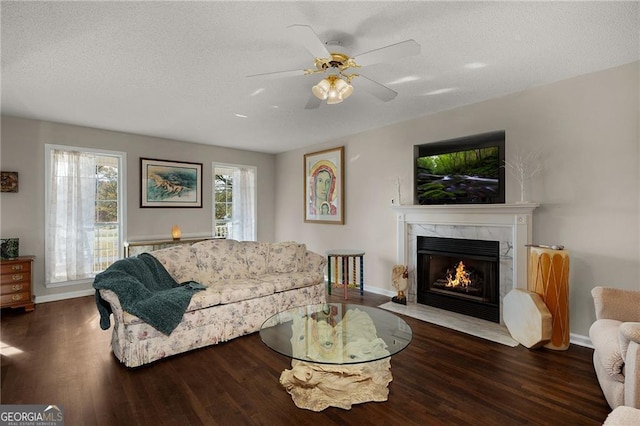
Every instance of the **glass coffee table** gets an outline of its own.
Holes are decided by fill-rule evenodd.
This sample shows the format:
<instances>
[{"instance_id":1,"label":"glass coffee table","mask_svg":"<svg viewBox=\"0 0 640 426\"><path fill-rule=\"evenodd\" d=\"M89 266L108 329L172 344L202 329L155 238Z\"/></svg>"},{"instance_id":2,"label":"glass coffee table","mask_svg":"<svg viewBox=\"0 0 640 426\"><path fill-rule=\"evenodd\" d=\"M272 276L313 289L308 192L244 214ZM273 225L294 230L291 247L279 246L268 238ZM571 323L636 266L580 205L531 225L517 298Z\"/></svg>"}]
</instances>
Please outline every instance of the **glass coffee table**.
<instances>
[{"instance_id":1,"label":"glass coffee table","mask_svg":"<svg viewBox=\"0 0 640 426\"><path fill-rule=\"evenodd\" d=\"M268 347L281 354L292 358L292 369L281 373L280 382L291 395L295 404L300 408L320 411L330 406L348 409L354 404L372 401L386 401L388 397L388 384L392 381L390 358L408 346L412 338L412 329L402 318L390 312L376 308L352 304L328 303L294 308L276 314L265 321L260 330L260 337Z\"/></svg>"}]
</instances>

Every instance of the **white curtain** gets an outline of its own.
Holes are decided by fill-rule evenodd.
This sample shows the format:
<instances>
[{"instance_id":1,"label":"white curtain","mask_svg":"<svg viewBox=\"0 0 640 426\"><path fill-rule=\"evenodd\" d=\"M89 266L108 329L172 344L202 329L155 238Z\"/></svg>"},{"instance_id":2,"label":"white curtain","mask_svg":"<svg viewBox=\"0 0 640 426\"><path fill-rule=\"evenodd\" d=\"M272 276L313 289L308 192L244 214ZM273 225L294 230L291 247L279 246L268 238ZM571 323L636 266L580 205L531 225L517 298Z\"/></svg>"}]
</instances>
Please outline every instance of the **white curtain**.
<instances>
[{"instance_id":1,"label":"white curtain","mask_svg":"<svg viewBox=\"0 0 640 426\"><path fill-rule=\"evenodd\" d=\"M255 201L256 197L255 182L255 169L249 168L239 167L234 169L232 180L232 210L233 214L231 232L229 238L241 241L256 241L255 222Z\"/></svg>"},{"instance_id":2,"label":"white curtain","mask_svg":"<svg viewBox=\"0 0 640 426\"><path fill-rule=\"evenodd\" d=\"M46 273L45 282L51 283L78 280L92 277L93 270L96 175L96 157L90 153L56 150L52 150L50 188L47 209L48 224L47 228L45 262Z\"/></svg>"}]
</instances>

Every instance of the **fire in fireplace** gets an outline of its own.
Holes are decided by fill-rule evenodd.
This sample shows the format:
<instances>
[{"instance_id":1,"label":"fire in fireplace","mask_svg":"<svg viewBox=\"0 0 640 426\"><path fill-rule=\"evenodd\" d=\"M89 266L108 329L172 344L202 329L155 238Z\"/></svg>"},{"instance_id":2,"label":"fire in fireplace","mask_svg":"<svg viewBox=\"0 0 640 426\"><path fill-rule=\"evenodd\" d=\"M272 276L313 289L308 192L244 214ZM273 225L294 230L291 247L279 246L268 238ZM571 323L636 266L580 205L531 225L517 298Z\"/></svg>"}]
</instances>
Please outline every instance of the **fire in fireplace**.
<instances>
[{"instance_id":1,"label":"fire in fireplace","mask_svg":"<svg viewBox=\"0 0 640 426\"><path fill-rule=\"evenodd\" d=\"M417 302L495 322L500 322L499 298L499 241L491 241L419 236L417 242Z\"/></svg>"}]
</instances>

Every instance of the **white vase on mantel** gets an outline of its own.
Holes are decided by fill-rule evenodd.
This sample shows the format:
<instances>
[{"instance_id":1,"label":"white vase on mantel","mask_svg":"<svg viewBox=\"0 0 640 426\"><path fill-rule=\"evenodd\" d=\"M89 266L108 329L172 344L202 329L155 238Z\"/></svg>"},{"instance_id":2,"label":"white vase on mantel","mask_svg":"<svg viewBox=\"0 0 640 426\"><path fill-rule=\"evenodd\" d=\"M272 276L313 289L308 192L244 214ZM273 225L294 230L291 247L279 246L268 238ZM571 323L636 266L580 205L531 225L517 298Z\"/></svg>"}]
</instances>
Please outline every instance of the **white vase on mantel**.
<instances>
[{"instance_id":1,"label":"white vase on mantel","mask_svg":"<svg viewBox=\"0 0 640 426\"><path fill-rule=\"evenodd\" d=\"M526 181L522 180L520 182L520 200L515 203L520 204L530 203L527 201L525 192L526 192L525 182Z\"/></svg>"}]
</instances>

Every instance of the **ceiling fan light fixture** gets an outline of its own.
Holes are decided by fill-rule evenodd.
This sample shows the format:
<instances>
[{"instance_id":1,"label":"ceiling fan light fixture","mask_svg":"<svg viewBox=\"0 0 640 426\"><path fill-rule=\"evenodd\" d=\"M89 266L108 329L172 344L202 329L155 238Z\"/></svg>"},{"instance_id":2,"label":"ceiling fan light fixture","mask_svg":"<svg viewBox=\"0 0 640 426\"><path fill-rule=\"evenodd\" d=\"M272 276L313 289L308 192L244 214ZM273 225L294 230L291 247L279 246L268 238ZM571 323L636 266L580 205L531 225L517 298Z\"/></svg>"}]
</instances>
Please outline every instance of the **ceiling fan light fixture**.
<instances>
[{"instance_id":1,"label":"ceiling fan light fixture","mask_svg":"<svg viewBox=\"0 0 640 426\"><path fill-rule=\"evenodd\" d=\"M312 92L318 99L327 101L327 104L335 104L340 103L345 99L350 96L353 91L353 87L337 75L330 75L319 82L319 83L312 87Z\"/></svg>"},{"instance_id":2,"label":"ceiling fan light fixture","mask_svg":"<svg viewBox=\"0 0 640 426\"><path fill-rule=\"evenodd\" d=\"M329 91L328 96L326 101L328 105L340 103L344 100L343 99L340 95L340 93L336 90L334 86L333 86L331 90Z\"/></svg>"},{"instance_id":3,"label":"ceiling fan light fixture","mask_svg":"<svg viewBox=\"0 0 640 426\"><path fill-rule=\"evenodd\" d=\"M353 86L343 80L339 78L334 82L334 84L335 88L338 93L338 94L342 100L346 99L347 98L352 94L353 90Z\"/></svg>"},{"instance_id":4,"label":"ceiling fan light fixture","mask_svg":"<svg viewBox=\"0 0 640 426\"><path fill-rule=\"evenodd\" d=\"M329 80L325 78L325 79L321 80L318 84L312 87L312 91L315 96L321 100L326 100L328 96L331 89L332 84Z\"/></svg>"}]
</instances>

